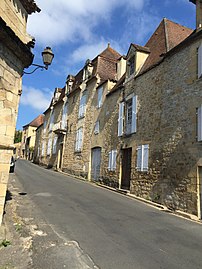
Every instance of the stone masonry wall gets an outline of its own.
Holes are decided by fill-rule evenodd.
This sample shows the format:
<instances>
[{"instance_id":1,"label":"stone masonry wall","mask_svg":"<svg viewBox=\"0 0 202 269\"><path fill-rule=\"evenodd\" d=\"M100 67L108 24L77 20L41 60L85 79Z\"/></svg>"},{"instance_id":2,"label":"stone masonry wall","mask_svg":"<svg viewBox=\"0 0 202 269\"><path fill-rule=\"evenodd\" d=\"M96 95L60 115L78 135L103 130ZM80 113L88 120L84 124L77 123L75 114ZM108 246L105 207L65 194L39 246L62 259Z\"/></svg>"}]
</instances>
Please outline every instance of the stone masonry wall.
<instances>
[{"instance_id":1,"label":"stone masonry wall","mask_svg":"<svg viewBox=\"0 0 202 269\"><path fill-rule=\"evenodd\" d=\"M0 43L0 106L0 162L0 223L1 225L3 211L8 179L9 175L10 161L11 156L13 152L13 148L15 128L18 109L19 97L21 93L21 78L20 74L23 68L21 62L8 49L3 43Z\"/></svg>"}]
</instances>

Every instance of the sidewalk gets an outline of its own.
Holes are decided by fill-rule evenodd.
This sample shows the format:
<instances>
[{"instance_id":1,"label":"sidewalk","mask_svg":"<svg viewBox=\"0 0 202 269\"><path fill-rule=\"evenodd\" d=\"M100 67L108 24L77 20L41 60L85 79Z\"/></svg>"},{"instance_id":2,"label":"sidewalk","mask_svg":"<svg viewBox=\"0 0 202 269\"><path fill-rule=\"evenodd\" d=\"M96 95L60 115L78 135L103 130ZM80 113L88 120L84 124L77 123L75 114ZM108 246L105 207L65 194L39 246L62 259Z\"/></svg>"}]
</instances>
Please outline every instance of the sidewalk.
<instances>
[{"instance_id":1,"label":"sidewalk","mask_svg":"<svg viewBox=\"0 0 202 269\"><path fill-rule=\"evenodd\" d=\"M0 243L7 243L8 247L0 246L0 269L58 269L62 268L77 269L92 269L98 268L93 262L88 255L86 255L75 241L68 241L55 231L54 227L45 221L40 211L35 207L28 194L24 193L14 173L10 177L8 188L10 194L6 203L4 219L2 227L0 227Z\"/></svg>"}]
</instances>

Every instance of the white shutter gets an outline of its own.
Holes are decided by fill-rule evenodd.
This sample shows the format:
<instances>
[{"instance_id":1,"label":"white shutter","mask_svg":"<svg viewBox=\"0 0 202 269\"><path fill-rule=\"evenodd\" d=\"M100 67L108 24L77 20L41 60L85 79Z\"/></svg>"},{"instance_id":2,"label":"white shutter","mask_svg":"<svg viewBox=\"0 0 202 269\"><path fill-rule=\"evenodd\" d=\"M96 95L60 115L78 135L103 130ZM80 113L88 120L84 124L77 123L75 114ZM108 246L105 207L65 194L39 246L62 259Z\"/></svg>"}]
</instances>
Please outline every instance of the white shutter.
<instances>
[{"instance_id":1,"label":"white shutter","mask_svg":"<svg viewBox=\"0 0 202 269\"><path fill-rule=\"evenodd\" d=\"M98 134L99 132L99 121L96 121L94 130L94 134Z\"/></svg>"},{"instance_id":2,"label":"white shutter","mask_svg":"<svg viewBox=\"0 0 202 269\"><path fill-rule=\"evenodd\" d=\"M111 167L112 169L110 170L114 170L112 171L116 170L116 162L117 150L112 150L112 163Z\"/></svg>"},{"instance_id":3,"label":"white shutter","mask_svg":"<svg viewBox=\"0 0 202 269\"><path fill-rule=\"evenodd\" d=\"M142 163L142 146L138 146L137 149L137 170L140 171L141 171Z\"/></svg>"},{"instance_id":4,"label":"white shutter","mask_svg":"<svg viewBox=\"0 0 202 269\"><path fill-rule=\"evenodd\" d=\"M56 152L57 139L57 135L55 138L54 136L53 145L53 154L57 153Z\"/></svg>"},{"instance_id":5,"label":"white shutter","mask_svg":"<svg viewBox=\"0 0 202 269\"><path fill-rule=\"evenodd\" d=\"M45 150L45 142L42 142L42 146L41 155L44 156Z\"/></svg>"},{"instance_id":6,"label":"white shutter","mask_svg":"<svg viewBox=\"0 0 202 269\"><path fill-rule=\"evenodd\" d=\"M137 128L136 126L137 124L136 125L137 119L136 121L137 117L136 118L137 110L137 96L134 96L132 99L132 125L131 132L134 133L135 133Z\"/></svg>"},{"instance_id":7,"label":"white shutter","mask_svg":"<svg viewBox=\"0 0 202 269\"><path fill-rule=\"evenodd\" d=\"M47 151L47 155L50 155L51 153L52 140L51 137L49 137L48 142Z\"/></svg>"},{"instance_id":8,"label":"white shutter","mask_svg":"<svg viewBox=\"0 0 202 269\"><path fill-rule=\"evenodd\" d=\"M148 171L148 165L149 151L149 145L143 145L143 158L142 171Z\"/></svg>"},{"instance_id":9,"label":"white shutter","mask_svg":"<svg viewBox=\"0 0 202 269\"><path fill-rule=\"evenodd\" d=\"M102 101L103 93L103 88L102 87L98 89L98 105L97 105L99 109L102 105Z\"/></svg>"},{"instance_id":10,"label":"white shutter","mask_svg":"<svg viewBox=\"0 0 202 269\"><path fill-rule=\"evenodd\" d=\"M202 75L202 43L198 49L198 77L199 79Z\"/></svg>"},{"instance_id":11,"label":"white shutter","mask_svg":"<svg viewBox=\"0 0 202 269\"><path fill-rule=\"evenodd\" d=\"M84 93L81 98L80 100L79 111L79 118L84 117L85 113L86 105L86 94Z\"/></svg>"},{"instance_id":12,"label":"white shutter","mask_svg":"<svg viewBox=\"0 0 202 269\"><path fill-rule=\"evenodd\" d=\"M67 125L67 117L68 107L68 103L66 103L63 108L62 120L62 124L61 128L64 129L66 129Z\"/></svg>"},{"instance_id":13,"label":"white shutter","mask_svg":"<svg viewBox=\"0 0 202 269\"><path fill-rule=\"evenodd\" d=\"M111 168L112 158L112 151L110 151L109 154L108 169L110 172L112 168L112 166Z\"/></svg>"},{"instance_id":14,"label":"white shutter","mask_svg":"<svg viewBox=\"0 0 202 269\"><path fill-rule=\"evenodd\" d=\"M198 135L197 139L198 141L202 141L202 104L198 109L197 113L198 115L197 120L198 124L197 129L197 137Z\"/></svg>"},{"instance_id":15,"label":"white shutter","mask_svg":"<svg viewBox=\"0 0 202 269\"><path fill-rule=\"evenodd\" d=\"M83 132L83 128L79 128L77 131L76 136L76 141L75 150L77 151L81 151L82 145L82 140Z\"/></svg>"},{"instance_id":16,"label":"white shutter","mask_svg":"<svg viewBox=\"0 0 202 269\"><path fill-rule=\"evenodd\" d=\"M120 102L122 103L119 103L119 111L118 126L118 136L122 136L123 134L123 130L124 114L124 102Z\"/></svg>"}]
</instances>

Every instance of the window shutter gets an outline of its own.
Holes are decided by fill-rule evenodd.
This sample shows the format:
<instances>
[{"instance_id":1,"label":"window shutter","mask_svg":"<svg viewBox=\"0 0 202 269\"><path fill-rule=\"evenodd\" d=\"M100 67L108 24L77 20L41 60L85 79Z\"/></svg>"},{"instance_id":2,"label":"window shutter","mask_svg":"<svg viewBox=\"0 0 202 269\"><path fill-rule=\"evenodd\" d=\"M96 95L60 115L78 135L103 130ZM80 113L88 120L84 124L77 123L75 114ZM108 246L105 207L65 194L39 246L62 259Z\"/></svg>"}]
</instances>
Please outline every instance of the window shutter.
<instances>
[{"instance_id":1,"label":"window shutter","mask_svg":"<svg viewBox=\"0 0 202 269\"><path fill-rule=\"evenodd\" d=\"M202 43L198 49L198 77L199 79L202 75Z\"/></svg>"},{"instance_id":2,"label":"window shutter","mask_svg":"<svg viewBox=\"0 0 202 269\"><path fill-rule=\"evenodd\" d=\"M47 153L47 155L50 155L51 153L52 140L51 137L48 139Z\"/></svg>"},{"instance_id":3,"label":"window shutter","mask_svg":"<svg viewBox=\"0 0 202 269\"><path fill-rule=\"evenodd\" d=\"M137 148L137 170L140 171L141 171L142 161L142 148L143 147L139 146Z\"/></svg>"},{"instance_id":4,"label":"window shutter","mask_svg":"<svg viewBox=\"0 0 202 269\"><path fill-rule=\"evenodd\" d=\"M118 126L118 136L122 136L123 134L123 129L124 113L124 102L120 102L122 103L119 103L119 111Z\"/></svg>"},{"instance_id":5,"label":"window shutter","mask_svg":"<svg viewBox=\"0 0 202 269\"><path fill-rule=\"evenodd\" d=\"M108 169L110 172L112 168L112 166L111 168L112 158L112 151L110 151L109 154Z\"/></svg>"},{"instance_id":6,"label":"window shutter","mask_svg":"<svg viewBox=\"0 0 202 269\"><path fill-rule=\"evenodd\" d=\"M57 135L55 138L54 136L53 145L53 154L57 153L56 152L57 139Z\"/></svg>"},{"instance_id":7,"label":"window shutter","mask_svg":"<svg viewBox=\"0 0 202 269\"><path fill-rule=\"evenodd\" d=\"M198 113L197 113L198 115L197 120L198 124L197 129L197 137L198 135L197 139L198 141L202 141L202 104L198 109Z\"/></svg>"},{"instance_id":8,"label":"window shutter","mask_svg":"<svg viewBox=\"0 0 202 269\"><path fill-rule=\"evenodd\" d=\"M137 128L136 127L137 123L136 125L137 119L136 121L137 117L136 118L137 110L137 96L134 96L132 99L132 125L131 132L134 133L135 133Z\"/></svg>"},{"instance_id":9,"label":"window shutter","mask_svg":"<svg viewBox=\"0 0 202 269\"><path fill-rule=\"evenodd\" d=\"M148 171L148 165L149 151L149 145L143 145L143 164L142 171Z\"/></svg>"},{"instance_id":10,"label":"window shutter","mask_svg":"<svg viewBox=\"0 0 202 269\"><path fill-rule=\"evenodd\" d=\"M111 164L112 168L111 170L114 170L112 171L116 170L116 162L117 150L112 150L112 163L111 161L112 165Z\"/></svg>"},{"instance_id":11,"label":"window shutter","mask_svg":"<svg viewBox=\"0 0 202 269\"><path fill-rule=\"evenodd\" d=\"M99 109L102 105L102 100L103 92L103 88L102 87L98 89L98 107Z\"/></svg>"},{"instance_id":12,"label":"window shutter","mask_svg":"<svg viewBox=\"0 0 202 269\"><path fill-rule=\"evenodd\" d=\"M66 103L63 108L62 120L62 124L61 128L64 129L68 128L67 127L67 117L68 107L68 103Z\"/></svg>"},{"instance_id":13,"label":"window shutter","mask_svg":"<svg viewBox=\"0 0 202 269\"><path fill-rule=\"evenodd\" d=\"M94 134L98 134L99 132L99 121L96 121L94 130Z\"/></svg>"}]
</instances>

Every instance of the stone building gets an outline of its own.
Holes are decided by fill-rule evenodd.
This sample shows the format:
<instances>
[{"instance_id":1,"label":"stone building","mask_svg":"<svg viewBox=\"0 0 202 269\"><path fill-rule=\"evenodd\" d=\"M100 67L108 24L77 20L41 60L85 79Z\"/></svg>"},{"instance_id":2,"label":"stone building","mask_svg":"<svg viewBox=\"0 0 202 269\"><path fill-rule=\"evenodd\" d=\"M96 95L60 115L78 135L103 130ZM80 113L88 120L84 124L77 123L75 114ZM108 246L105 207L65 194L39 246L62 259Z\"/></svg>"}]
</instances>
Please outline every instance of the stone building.
<instances>
[{"instance_id":1,"label":"stone building","mask_svg":"<svg viewBox=\"0 0 202 269\"><path fill-rule=\"evenodd\" d=\"M95 143L92 150L92 136L104 126L104 118L99 119L99 115L104 102L106 93L111 90L117 80L117 64L121 56L119 53L114 50L109 46L92 61L87 60L85 66L75 77L71 88L67 96L68 100L68 128L67 132L63 158L63 163L62 170L69 173L83 177L87 179L91 179L98 180L100 176L100 164L99 162L101 150ZM91 158L91 152L93 152L93 158Z\"/></svg>"},{"instance_id":2,"label":"stone building","mask_svg":"<svg viewBox=\"0 0 202 269\"><path fill-rule=\"evenodd\" d=\"M36 130L42 123L43 125L44 115L40 115L30 122L30 123L23 126L22 138L21 147L21 156L26 159L31 160L33 159L33 154L35 146L36 134Z\"/></svg>"},{"instance_id":3,"label":"stone building","mask_svg":"<svg viewBox=\"0 0 202 269\"><path fill-rule=\"evenodd\" d=\"M28 16L34 12L39 12L40 10L33 0L18 0L14 1L6 0L1 0L0 3L0 78L0 155L0 223L1 225L7 187L7 183L9 175L9 169L11 156L13 151L13 147L15 128L18 109L19 98L22 90L21 83L22 85L22 79L23 69L31 65L33 58L30 48L33 44L32 38L27 34L26 29L27 20Z\"/></svg>"},{"instance_id":4,"label":"stone building","mask_svg":"<svg viewBox=\"0 0 202 269\"><path fill-rule=\"evenodd\" d=\"M201 194L202 166L201 128L202 124L202 83L201 79L202 73L202 41L201 20L202 16L201 1L191 1L197 4L197 29L193 31L171 21L164 19L144 47L131 44L127 56L127 65L125 78L113 89L106 99L109 104L115 99L119 101L119 108L115 111L118 116L117 126L118 134L114 131L115 127L112 125L108 147L116 151L116 166L114 170L114 177L102 178L109 184L114 184L114 179L119 188L127 190L141 197L164 204L175 210L180 210L194 214L201 218L202 206ZM107 163L107 156L103 163Z\"/></svg>"}]
</instances>

